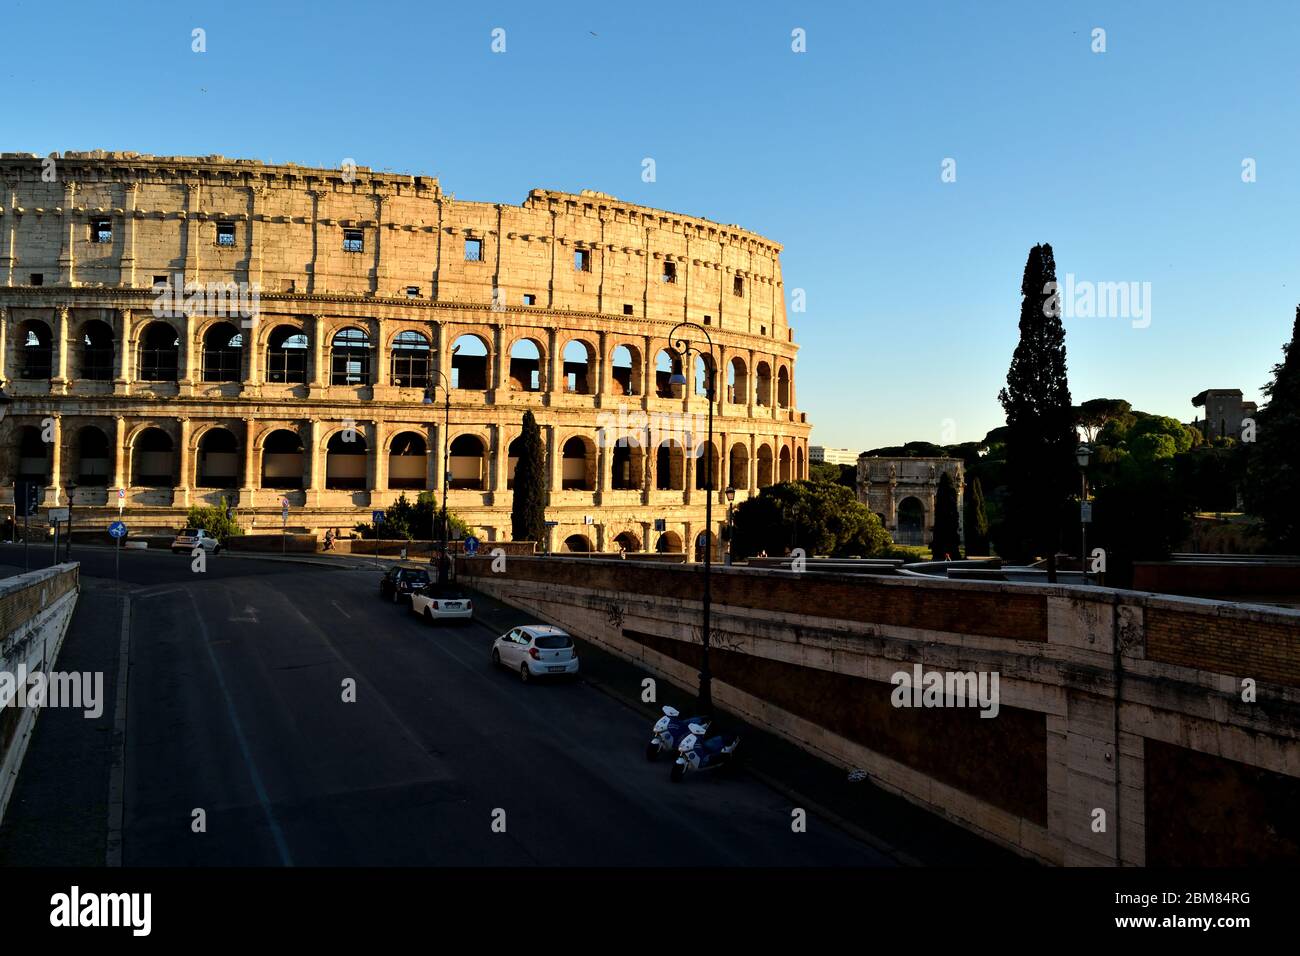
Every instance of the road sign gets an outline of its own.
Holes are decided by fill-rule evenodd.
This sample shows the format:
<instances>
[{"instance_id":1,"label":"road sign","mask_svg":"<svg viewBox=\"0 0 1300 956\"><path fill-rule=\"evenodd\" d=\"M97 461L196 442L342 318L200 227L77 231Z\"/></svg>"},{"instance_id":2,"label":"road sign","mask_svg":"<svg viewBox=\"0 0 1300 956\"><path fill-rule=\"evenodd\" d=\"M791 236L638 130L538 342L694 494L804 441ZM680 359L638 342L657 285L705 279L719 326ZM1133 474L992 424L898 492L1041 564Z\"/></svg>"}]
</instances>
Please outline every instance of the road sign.
<instances>
[{"instance_id":1,"label":"road sign","mask_svg":"<svg viewBox=\"0 0 1300 956\"><path fill-rule=\"evenodd\" d=\"M472 556L476 554L479 547L479 542L477 538L473 536L469 536L465 538L464 545L464 550L467 555Z\"/></svg>"},{"instance_id":2,"label":"road sign","mask_svg":"<svg viewBox=\"0 0 1300 956\"><path fill-rule=\"evenodd\" d=\"M127 536L127 526L121 521L114 521L109 525L108 530L109 535L116 540Z\"/></svg>"},{"instance_id":3,"label":"road sign","mask_svg":"<svg viewBox=\"0 0 1300 956\"><path fill-rule=\"evenodd\" d=\"M544 523L546 527L557 527L560 522L551 520L552 521L545 521Z\"/></svg>"},{"instance_id":4,"label":"road sign","mask_svg":"<svg viewBox=\"0 0 1300 956\"><path fill-rule=\"evenodd\" d=\"M385 519L385 512L381 510L374 510L372 513L372 522L376 525L383 524Z\"/></svg>"},{"instance_id":5,"label":"road sign","mask_svg":"<svg viewBox=\"0 0 1300 956\"><path fill-rule=\"evenodd\" d=\"M48 519L51 524L62 521L65 522L69 520L69 508L52 508L48 509Z\"/></svg>"},{"instance_id":6,"label":"road sign","mask_svg":"<svg viewBox=\"0 0 1300 956\"><path fill-rule=\"evenodd\" d=\"M125 495L125 489L120 487L117 491L117 497L119 500L124 499Z\"/></svg>"},{"instance_id":7,"label":"road sign","mask_svg":"<svg viewBox=\"0 0 1300 956\"><path fill-rule=\"evenodd\" d=\"M1081 502L1080 507L1080 519L1082 523L1092 523L1092 502Z\"/></svg>"},{"instance_id":8,"label":"road sign","mask_svg":"<svg viewBox=\"0 0 1300 956\"><path fill-rule=\"evenodd\" d=\"M660 518L655 520L654 525L654 531L658 532L662 532L666 531L666 519Z\"/></svg>"}]
</instances>

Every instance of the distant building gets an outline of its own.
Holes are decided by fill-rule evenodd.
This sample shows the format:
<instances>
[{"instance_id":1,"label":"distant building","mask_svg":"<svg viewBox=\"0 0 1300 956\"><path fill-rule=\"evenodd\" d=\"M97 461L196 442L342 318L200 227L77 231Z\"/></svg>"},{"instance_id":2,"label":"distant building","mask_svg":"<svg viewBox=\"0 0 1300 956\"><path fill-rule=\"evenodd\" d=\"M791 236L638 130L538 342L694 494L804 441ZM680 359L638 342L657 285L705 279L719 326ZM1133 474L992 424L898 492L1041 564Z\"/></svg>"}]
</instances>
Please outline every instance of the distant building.
<instances>
[{"instance_id":1,"label":"distant building","mask_svg":"<svg viewBox=\"0 0 1300 956\"><path fill-rule=\"evenodd\" d=\"M937 489L940 475L945 471L949 474L956 488L959 522L959 529L963 520L964 464L961 459L943 457L885 458L861 454L857 460L857 497L878 516L897 544L908 545L926 545L932 540Z\"/></svg>"},{"instance_id":2,"label":"distant building","mask_svg":"<svg viewBox=\"0 0 1300 956\"><path fill-rule=\"evenodd\" d=\"M858 455L847 448L832 448L823 446L809 445L809 464L817 464L822 463L840 465L854 465L857 461Z\"/></svg>"},{"instance_id":3,"label":"distant building","mask_svg":"<svg viewBox=\"0 0 1300 956\"><path fill-rule=\"evenodd\" d=\"M1238 389L1206 389L1191 399L1193 406L1205 409L1204 418L1194 420L1192 424L1199 429L1207 440L1230 437L1241 440L1244 419L1253 417L1258 410L1255 402L1243 401L1243 392Z\"/></svg>"}]
</instances>

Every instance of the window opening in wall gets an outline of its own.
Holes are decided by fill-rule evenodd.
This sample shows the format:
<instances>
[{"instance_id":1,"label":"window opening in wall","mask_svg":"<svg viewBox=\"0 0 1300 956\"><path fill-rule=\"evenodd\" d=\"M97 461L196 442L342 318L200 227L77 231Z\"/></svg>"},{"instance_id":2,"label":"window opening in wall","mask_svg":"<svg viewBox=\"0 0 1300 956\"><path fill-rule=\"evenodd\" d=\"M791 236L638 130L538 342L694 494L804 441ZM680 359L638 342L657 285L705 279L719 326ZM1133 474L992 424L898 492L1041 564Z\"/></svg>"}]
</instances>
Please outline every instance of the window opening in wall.
<instances>
[{"instance_id":1,"label":"window opening in wall","mask_svg":"<svg viewBox=\"0 0 1300 956\"><path fill-rule=\"evenodd\" d=\"M154 288L168 285L168 276L164 275L153 275L153 284Z\"/></svg>"},{"instance_id":2,"label":"window opening in wall","mask_svg":"<svg viewBox=\"0 0 1300 956\"><path fill-rule=\"evenodd\" d=\"M482 261L483 245L482 239L474 238L467 238L465 242L464 255L465 261L470 261L475 262Z\"/></svg>"},{"instance_id":3,"label":"window opening in wall","mask_svg":"<svg viewBox=\"0 0 1300 956\"><path fill-rule=\"evenodd\" d=\"M30 285L34 287L39 286L43 286L43 273L32 273L30 276Z\"/></svg>"},{"instance_id":4,"label":"window opening in wall","mask_svg":"<svg viewBox=\"0 0 1300 956\"><path fill-rule=\"evenodd\" d=\"M292 293L296 293L296 280L290 279L281 279L280 284L280 288L281 292Z\"/></svg>"},{"instance_id":5,"label":"window opening in wall","mask_svg":"<svg viewBox=\"0 0 1300 956\"><path fill-rule=\"evenodd\" d=\"M663 271L661 277L661 281L668 283L675 283L677 278L676 262L666 261L663 264Z\"/></svg>"},{"instance_id":6,"label":"window opening in wall","mask_svg":"<svg viewBox=\"0 0 1300 956\"><path fill-rule=\"evenodd\" d=\"M235 227L233 222L220 222L217 224L216 245L224 247L233 247L235 244Z\"/></svg>"},{"instance_id":7,"label":"window opening in wall","mask_svg":"<svg viewBox=\"0 0 1300 956\"><path fill-rule=\"evenodd\" d=\"M703 325L711 325L711 315L705 315L703 319Z\"/></svg>"},{"instance_id":8,"label":"window opening in wall","mask_svg":"<svg viewBox=\"0 0 1300 956\"><path fill-rule=\"evenodd\" d=\"M629 316L634 314L634 308L632 304L624 304L623 309L623 314Z\"/></svg>"},{"instance_id":9,"label":"window opening in wall","mask_svg":"<svg viewBox=\"0 0 1300 956\"><path fill-rule=\"evenodd\" d=\"M364 251L364 242L362 229L344 229L343 251L353 253L359 253Z\"/></svg>"},{"instance_id":10,"label":"window opening in wall","mask_svg":"<svg viewBox=\"0 0 1300 956\"><path fill-rule=\"evenodd\" d=\"M408 298L416 298L420 297L420 286L408 286L406 289L406 294Z\"/></svg>"},{"instance_id":11,"label":"window opening in wall","mask_svg":"<svg viewBox=\"0 0 1300 956\"><path fill-rule=\"evenodd\" d=\"M534 294L525 293L523 296L523 304L531 306L536 304L536 295Z\"/></svg>"},{"instance_id":12,"label":"window opening in wall","mask_svg":"<svg viewBox=\"0 0 1300 956\"><path fill-rule=\"evenodd\" d=\"M743 296L744 292L744 281L742 276L735 276L733 279L733 295L738 296Z\"/></svg>"},{"instance_id":13,"label":"window opening in wall","mask_svg":"<svg viewBox=\"0 0 1300 956\"><path fill-rule=\"evenodd\" d=\"M591 254L590 250L584 249L577 249L574 254L574 265L575 271L587 272L591 272Z\"/></svg>"},{"instance_id":14,"label":"window opening in wall","mask_svg":"<svg viewBox=\"0 0 1300 956\"><path fill-rule=\"evenodd\" d=\"M760 334L762 335L766 335L767 333L767 329L765 325L764 326L760 326Z\"/></svg>"},{"instance_id":15,"label":"window opening in wall","mask_svg":"<svg viewBox=\"0 0 1300 956\"><path fill-rule=\"evenodd\" d=\"M92 221L91 230L91 242L98 244L106 244L112 242L112 229L111 220L106 218L100 218Z\"/></svg>"}]
</instances>

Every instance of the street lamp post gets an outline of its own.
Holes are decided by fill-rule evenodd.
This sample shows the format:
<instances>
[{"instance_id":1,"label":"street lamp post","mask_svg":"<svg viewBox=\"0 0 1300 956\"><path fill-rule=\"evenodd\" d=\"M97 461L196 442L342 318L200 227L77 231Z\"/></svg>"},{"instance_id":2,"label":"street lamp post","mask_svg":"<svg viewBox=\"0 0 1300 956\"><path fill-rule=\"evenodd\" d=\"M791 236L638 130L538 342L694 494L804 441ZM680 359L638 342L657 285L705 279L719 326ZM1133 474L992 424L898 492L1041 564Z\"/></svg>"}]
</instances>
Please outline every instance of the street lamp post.
<instances>
[{"instance_id":1,"label":"street lamp post","mask_svg":"<svg viewBox=\"0 0 1300 956\"><path fill-rule=\"evenodd\" d=\"M65 555L65 561L70 561L71 557L72 542L74 494L75 496L76 485L75 481L70 481L67 486L67 500L68 516Z\"/></svg>"},{"instance_id":2,"label":"street lamp post","mask_svg":"<svg viewBox=\"0 0 1300 956\"><path fill-rule=\"evenodd\" d=\"M447 524L447 491L451 473L448 455L449 446L450 384L445 374L440 369L434 372L442 382L444 391L444 418L443 441L444 449L443 460L444 464L441 515L441 552L445 557L447 546L448 531ZM423 404L436 404L437 383L426 387Z\"/></svg>"},{"instance_id":3,"label":"street lamp post","mask_svg":"<svg viewBox=\"0 0 1300 956\"><path fill-rule=\"evenodd\" d=\"M711 673L709 660L710 638L712 539L712 500L714 491L713 470L713 426L714 400L719 364L715 347L707 330L695 322L681 322L674 327L669 336L681 358L680 370L670 378L670 384L687 386L685 371L690 364L691 351L700 351L684 333L689 329L697 330L706 342L712 367L706 370L706 399L708 404L706 466L706 542L704 562L701 669L699 675L699 707L706 716L712 710L711 689Z\"/></svg>"},{"instance_id":4,"label":"street lamp post","mask_svg":"<svg viewBox=\"0 0 1300 956\"><path fill-rule=\"evenodd\" d=\"M727 525L726 548L724 557L724 561L727 566L731 566L732 562L732 541L734 533L733 516L733 506L735 495L735 487L729 485L725 490L724 494L727 504Z\"/></svg>"},{"instance_id":5,"label":"street lamp post","mask_svg":"<svg viewBox=\"0 0 1300 956\"><path fill-rule=\"evenodd\" d=\"M1082 582L1087 585L1087 525L1090 520L1090 507L1087 500L1088 492L1086 470L1089 463L1092 451L1091 447L1085 443L1081 443L1076 450L1076 459L1080 469L1081 481L1080 515L1081 533L1081 553L1080 557Z\"/></svg>"}]
</instances>

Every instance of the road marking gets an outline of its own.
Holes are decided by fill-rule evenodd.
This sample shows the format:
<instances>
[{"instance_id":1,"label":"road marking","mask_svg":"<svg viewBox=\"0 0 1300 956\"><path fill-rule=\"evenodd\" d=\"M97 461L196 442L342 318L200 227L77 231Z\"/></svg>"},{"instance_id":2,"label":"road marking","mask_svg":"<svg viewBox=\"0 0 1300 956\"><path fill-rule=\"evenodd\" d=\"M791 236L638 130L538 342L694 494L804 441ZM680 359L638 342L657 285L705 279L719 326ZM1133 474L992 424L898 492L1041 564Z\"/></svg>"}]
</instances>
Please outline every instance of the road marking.
<instances>
[{"instance_id":1,"label":"road marking","mask_svg":"<svg viewBox=\"0 0 1300 956\"><path fill-rule=\"evenodd\" d=\"M120 636L117 687L114 716L113 745L113 759L110 772L109 809L109 824L106 854L106 866L119 868L122 864L122 833L124 813L124 778L127 698L129 670L130 622L131 605L129 596L122 594L122 622Z\"/></svg>"},{"instance_id":2,"label":"road marking","mask_svg":"<svg viewBox=\"0 0 1300 956\"><path fill-rule=\"evenodd\" d=\"M148 598L159 597L177 593L185 589L181 587L174 587L163 590L159 590L149 589L138 592L139 597L144 598Z\"/></svg>"},{"instance_id":3,"label":"road marking","mask_svg":"<svg viewBox=\"0 0 1300 956\"><path fill-rule=\"evenodd\" d=\"M340 604L336 601L332 601L333 606L346 618L351 619L352 616L346 612Z\"/></svg>"},{"instance_id":4,"label":"road marking","mask_svg":"<svg viewBox=\"0 0 1300 956\"><path fill-rule=\"evenodd\" d=\"M294 865L283 833L275 816L261 776L257 769L220 667L213 651L206 626L199 608L192 594L186 589L186 595L194 609L194 620L201 632L202 642L213 668L241 754L243 758L256 794L267 820L277 851L284 866Z\"/></svg>"},{"instance_id":5,"label":"road marking","mask_svg":"<svg viewBox=\"0 0 1300 956\"><path fill-rule=\"evenodd\" d=\"M251 605L246 605L240 617L231 617L227 620L231 622L259 624L256 608Z\"/></svg>"}]
</instances>

